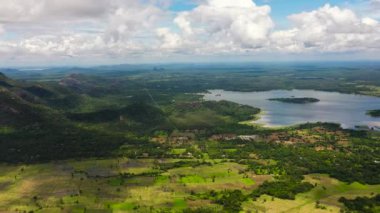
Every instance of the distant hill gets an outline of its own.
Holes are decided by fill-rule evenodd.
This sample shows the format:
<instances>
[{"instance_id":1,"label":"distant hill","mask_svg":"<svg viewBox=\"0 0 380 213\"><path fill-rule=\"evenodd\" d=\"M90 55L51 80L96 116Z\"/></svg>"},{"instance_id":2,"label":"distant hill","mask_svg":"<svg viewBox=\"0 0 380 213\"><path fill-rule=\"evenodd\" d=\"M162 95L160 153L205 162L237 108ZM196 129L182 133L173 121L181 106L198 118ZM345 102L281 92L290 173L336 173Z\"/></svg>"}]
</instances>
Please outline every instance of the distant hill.
<instances>
[{"instance_id":1,"label":"distant hill","mask_svg":"<svg viewBox=\"0 0 380 213\"><path fill-rule=\"evenodd\" d=\"M63 94L51 89L46 85L25 83L12 80L0 73L0 162L30 162L28 163L73 158L95 157L106 156L111 154L116 149L128 141L122 136L109 134L92 130L86 130L78 127L67 119L61 112L49 106L49 99L58 96L63 96Z\"/></svg>"},{"instance_id":2,"label":"distant hill","mask_svg":"<svg viewBox=\"0 0 380 213\"><path fill-rule=\"evenodd\" d=\"M6 75L0 72L0 87L3 87L8 88L13 86L8 82L10 80L5 76Z\"/></svg>"},{"instance_id":3,"label":"distant hill","mask_svg":"<svg viewBox=\"0 0 380 213\"><path fill-rule=\"evenodd\" d=\"M0 125L4 125L21 126L32 124L35 122L41 121L41 116L39 110L26 101L22 99L19 95L4 89L0 89Z\"/></svg>"},{"instance_id":4,"label":"distant hill","mask_svg":"<svg viewBox=\"0 0 380 213\"><path fill-rule=\"evenodd\" d=\"M128 121L132 121L136 123L140 123L147 127L147 128L152 127L161 123L165 122L165 117L163 112L159 109L146 103L141 102L139 103L134 103L123 108L119 109L107 109L93 112L85 113L70 113L67 115L69 119L79 122L98 123L111 122L123 120Z\"/></svg>"}]
</instances>

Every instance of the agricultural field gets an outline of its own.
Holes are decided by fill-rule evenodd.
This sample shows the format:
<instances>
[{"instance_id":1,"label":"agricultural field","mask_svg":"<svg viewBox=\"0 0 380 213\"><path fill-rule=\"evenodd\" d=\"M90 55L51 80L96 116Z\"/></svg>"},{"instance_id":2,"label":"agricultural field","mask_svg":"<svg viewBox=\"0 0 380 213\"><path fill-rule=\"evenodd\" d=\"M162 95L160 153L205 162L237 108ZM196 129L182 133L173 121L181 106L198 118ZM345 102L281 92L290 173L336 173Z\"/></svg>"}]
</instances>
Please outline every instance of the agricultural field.
<instances>
[{"instance_id":1,"label":"agricultural field","mask_svg":"<svg viewBox=\"0 0 380 213\"><path fill-rule=\"evenodd\" d=\"M0 184L2 193L0 195L0 210L8 212L126 212L136 212L159 211L180 212L186 209L196 209L205 208L223 211L223 206L210 199L198 195L214 191L218 192L225 191L240 190L244 194L248 194L266 181L275 181L275 175L257 175L244 165L223 160L209 160L197 165L198 161L175 159L168 159L158 162L153 159L134 160L130 159L111 159L95 160L65 161L52 164L25 165L13 166L1 165ZM343 205L338 201L340 197L353 198L360 196L372 196L380 191L380 185L369 185L356 182L349 184L322 174L311 174L305 176L303 181L313 184L314 188L307 192L297 194L294 200L288 199L283 199L268 195L261 195L256 199L250 198L242 203L242 212L278 212L279 207L285 212L339 212ZM158 169L159 165L178 163L183 162L185 166L168 169Z\"/></svg>"},{"instance_id":2,"label":"agricultural field","mask_svg":"<svg viewBox=\"0 0 380 213\"><path fill-rule=\"evenodd\" d=\"M152 208L161 209L183 210L189 207L195 208L204 206L207 202L210 206L214 206L210 201L194 199L193 195L213 190L218 191L239 189L247 192L259 186L262 182L273 179L270 175L257 175L246 171L246 166L240 164L209 160L203 165L192 167L187 166L170 169L165 171L157 169L158 165L162 164L180 162L180 159L168 159L159 163L152 159L139 160L121 159L103 160L67 161L47 164L11 166L1 165L0 184L2 192L0 196L0 207L2 211L28 212L32 211L39 212L82 211L87 210L91 212L96 210L120 212L125 211L137 211L144 212ZM188 163L197 163L192 160Z\"/></svg>"}]
</instances>

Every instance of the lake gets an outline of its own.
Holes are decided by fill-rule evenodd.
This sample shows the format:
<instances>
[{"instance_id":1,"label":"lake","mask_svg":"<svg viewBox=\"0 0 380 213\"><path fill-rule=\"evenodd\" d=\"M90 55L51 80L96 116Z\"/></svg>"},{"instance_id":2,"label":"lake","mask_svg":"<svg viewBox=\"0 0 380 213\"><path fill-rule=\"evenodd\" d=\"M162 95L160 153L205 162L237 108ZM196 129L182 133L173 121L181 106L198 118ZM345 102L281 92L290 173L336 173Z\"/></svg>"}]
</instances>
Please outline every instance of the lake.
<instances>
[{"instance_id":1,"label":"lake","mask_svg":"<svg viewBox=\"0 0 380 213\"><path fill-rule=\"evenodd\" d=\"M310 122L329 122L340 123L343 128L354 128L359 125L363 125L371 127L380 127L380 118L376 118L366 115L367 110L380 109L380 98L362 95L346 94L335 92L328 92L309 90L276 90L260 92L237 92L218 90L211 90L203 96L205 100L213 100L217 101L224 100L260 108L263 112L255 123L261 124L268 127L273 127L286 126ZM294 97L298 98L305 97L317 98L321 102L304 104L285 103L277 101L269 101L270 98L289 98Z\"/></svg>"}]
</instances>

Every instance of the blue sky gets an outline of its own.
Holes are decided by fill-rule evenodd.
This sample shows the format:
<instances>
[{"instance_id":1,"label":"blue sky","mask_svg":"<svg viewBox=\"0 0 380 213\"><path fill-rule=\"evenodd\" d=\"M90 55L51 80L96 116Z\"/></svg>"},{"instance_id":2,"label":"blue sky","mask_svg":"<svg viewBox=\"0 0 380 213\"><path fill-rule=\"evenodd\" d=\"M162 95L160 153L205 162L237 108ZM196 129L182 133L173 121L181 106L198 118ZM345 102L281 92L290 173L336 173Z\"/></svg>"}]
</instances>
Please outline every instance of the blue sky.
<instances>
[{"instance_id":1,"label":"blue sky","mask_svg":"<svg viewBox=\"0 0 380 213\"><path fill-rule=\"evenodd\" d=\"M315 9L321 7L326 4L337 5L339 6L347 4L347 1L339 0L332 0L328 1L320 0L260 0L255 2L259 5L267 4L271 6L272 12L272 16L273 18L280 27L286 27L287 24L289 24L286 18L288 16L292 14L298 13L301 11L310 11Z\"/></svg>"},{"instance_id":2,"label":"blue sky","mask_svg":"<svg viewBox=\"0 0 380 213\"><path fill-rule=\"evenodd\" d=\"M380 0L254 0L98 0L3 0L0 6L0 66L23 64L74 64L125 63L221 61L290 60L380 60Z\"/></svg>"},{"instance_id":3,"label":"blue sky","mask_svg":"<svg viewBox=\"0 0 380 213\"><path fill-rule=\"evenodd\" d=\"M191 1L176 0L172 0L170 8L170 10L175 11L188 11L193 9L198 5L195 2Z\"/></svg>"}]
</instances>

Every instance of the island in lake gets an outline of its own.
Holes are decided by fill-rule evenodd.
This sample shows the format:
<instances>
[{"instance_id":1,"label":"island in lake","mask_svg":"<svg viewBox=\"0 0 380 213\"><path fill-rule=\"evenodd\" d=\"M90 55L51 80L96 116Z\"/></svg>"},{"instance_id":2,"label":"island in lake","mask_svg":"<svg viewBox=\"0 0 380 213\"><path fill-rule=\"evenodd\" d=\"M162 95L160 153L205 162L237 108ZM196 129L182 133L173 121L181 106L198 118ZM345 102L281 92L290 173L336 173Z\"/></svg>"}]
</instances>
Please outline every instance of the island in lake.
<instances>
[{"instance_id":1,"label":"island in lake","mask_svg":"<svg viewBox=\"0 0 380 213\"><path fill-rule=\"evenodd\" d=\"M378 110L373 110L367 111L367 115L369 115L373 117L380 117L380 109Z\"/></svg>"},{"instance_id":2,"label":"island in lake","mask_svg":"<svg viewBox=\"0 0 380 213\"><path fill-rule=\"evenodd\" d=\"M267 100L273 101L277 101L287 103L304 104L311 103L315 103L320 101L319 99L307 97L297 98L291 97L293 98L272 98Z\"/></svg>"}]
</instances>

